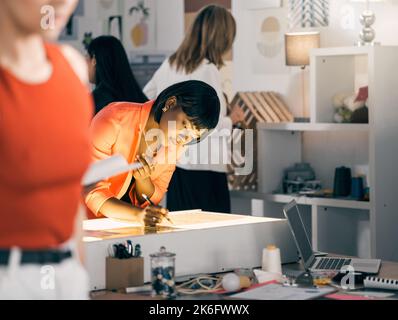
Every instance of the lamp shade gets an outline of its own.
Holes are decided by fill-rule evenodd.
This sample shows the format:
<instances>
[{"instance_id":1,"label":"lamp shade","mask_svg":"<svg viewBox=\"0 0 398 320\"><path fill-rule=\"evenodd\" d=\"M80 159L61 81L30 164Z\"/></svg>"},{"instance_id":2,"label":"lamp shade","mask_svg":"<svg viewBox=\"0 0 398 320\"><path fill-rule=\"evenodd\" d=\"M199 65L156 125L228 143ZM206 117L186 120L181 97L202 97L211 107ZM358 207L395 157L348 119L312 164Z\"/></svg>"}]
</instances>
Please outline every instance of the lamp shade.
<instances>
[{"instance_id":1,"label":"lamp shade","mask_svg":"<svg viewBox=\"0 0 398 320\"><path fill-rule=\"evenodd\" d=\"M305 66L309 65L310 57L310 50L316 48L320 47L320 32L301 32L299 33L289 33L285 34L286 61L286 66Z\"/></svg>"}]
</instances>

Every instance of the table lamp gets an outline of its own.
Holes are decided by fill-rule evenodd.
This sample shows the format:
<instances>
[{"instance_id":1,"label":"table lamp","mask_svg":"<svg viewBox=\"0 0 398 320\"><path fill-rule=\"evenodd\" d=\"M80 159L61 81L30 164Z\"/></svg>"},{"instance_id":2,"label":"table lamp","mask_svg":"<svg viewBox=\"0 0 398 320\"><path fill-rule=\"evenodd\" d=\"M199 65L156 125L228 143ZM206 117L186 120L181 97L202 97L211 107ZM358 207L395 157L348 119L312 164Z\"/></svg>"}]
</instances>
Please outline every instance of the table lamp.
<instances>
[{"instance_id":1,"label":"table lamp","mask_svg":"<svg viewBox=\"0 0 398 320\"><path fill-rule=\"evenodd\" d=\"M303 112L305 109L305 84L304 71L306 67L310 64L310 50L316 48L320 47L320 32L298 32L296 33L285 33L286 66L300 66L302 71L302 90L303 108Z\"/></svg>"}]
</instances>

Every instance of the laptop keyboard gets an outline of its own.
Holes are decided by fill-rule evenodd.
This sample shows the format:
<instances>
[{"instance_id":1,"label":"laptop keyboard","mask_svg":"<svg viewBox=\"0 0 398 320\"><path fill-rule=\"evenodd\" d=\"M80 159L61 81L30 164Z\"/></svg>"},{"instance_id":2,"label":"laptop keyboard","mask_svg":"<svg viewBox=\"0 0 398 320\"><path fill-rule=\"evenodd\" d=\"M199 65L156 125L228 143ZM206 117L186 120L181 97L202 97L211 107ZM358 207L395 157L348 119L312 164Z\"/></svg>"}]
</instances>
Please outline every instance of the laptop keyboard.
<instances>
[{"instance_id":1,"label":"laptop keyboard","mask_svg":"<svg viewBox=\"0 0 398 320\"><path fill-rule=\"evenodd\" d=\"M337 258L322 258L318 260L318 261L315 265L314 269L327 270L339 270L344 266L348 265L351 263L351 259Z\"/></svg>"}]
</instances>

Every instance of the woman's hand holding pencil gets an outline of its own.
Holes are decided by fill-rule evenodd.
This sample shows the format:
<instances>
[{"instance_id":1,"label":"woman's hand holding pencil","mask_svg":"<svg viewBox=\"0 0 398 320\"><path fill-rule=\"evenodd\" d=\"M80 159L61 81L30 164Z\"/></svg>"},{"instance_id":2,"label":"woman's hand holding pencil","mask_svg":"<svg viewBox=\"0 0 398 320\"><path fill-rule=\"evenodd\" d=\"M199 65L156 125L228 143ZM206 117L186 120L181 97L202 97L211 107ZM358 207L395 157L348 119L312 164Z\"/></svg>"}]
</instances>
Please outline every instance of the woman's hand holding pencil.
<instances>
[{"instance_id":1,"label":"woman's hand holding pencil","mask_svg":"<svg viewBox=\"0 0 398 320\"><path fill-rule=\"evenodd\" d=\"M145 209L148 212L145 214L144 221L146 226L152 227L162 222L163 219L165 219L171 223L172 224L173 224L172 220L168 217L169 211L165 208L159 207L161 206L156 206L149 198L147 195L143 194L142 193L142 197L151 205Z\"/></svg>"}]
</instances>

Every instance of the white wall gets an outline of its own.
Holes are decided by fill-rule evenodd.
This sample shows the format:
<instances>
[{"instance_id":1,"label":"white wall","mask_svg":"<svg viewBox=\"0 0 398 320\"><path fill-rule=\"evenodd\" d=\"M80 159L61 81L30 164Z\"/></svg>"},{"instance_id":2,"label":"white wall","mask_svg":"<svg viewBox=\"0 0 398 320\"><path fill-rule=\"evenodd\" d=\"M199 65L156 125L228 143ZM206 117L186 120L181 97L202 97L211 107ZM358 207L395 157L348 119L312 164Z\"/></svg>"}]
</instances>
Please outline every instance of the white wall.
<instances>
[{"instance_id":1,"label":"white wall","mask_svg":"<svg viewBox=\"0 0 398 320\"><path fill-rule=\"evenodd\" d=\"M257 43L259 39L261 22L267 15L276 15L281 17L283 31L295 31L298 30L288 30L288 14L287 1L283 0L283 7L258 10L246 10L247 2L252 0L232 0L232 11L237 21L238 33L234 48L234 76L233 85L234 91L273 90L283 94L290 108L296 116L308 116L308 110L304 110L301 95L302 90L301 73L299 68L285 67L284 52L277 58L272 60L261 57L263 61L253 59L253 52L257 52ZM359 16L365 7L364 3L353 2L349 0L330 0L330 27L316 29L321 32L321 47L350 46L356 43L360 29ZM381 3L372 3L371 8L376 12L376 22L374 26L376 33L376 41L386 45L398 45L398 0L386 0ZM306 104L308 109L308 70L306 70L306 78L305 82L307 99ZM283 43L283 32L280 39Z\"/></svg>"},{"instance_id":2,"label":"white wall","mask_svg":"<svg viewBox=\"0 0 398 320\"><path fill-rule=\"evenodd\" d=\"M184 34L184 0L147 0L154 2L156 7L156 31L155 35L156 41L156 49L148 51L141 51L137 50L137 53L144 54L153 54L155 53L168 54L176 50L183 38ZM124 16L128 9L125 4L125 0L114 0L113 5L110 10L106 10L102 9L97 0L79 0L84 1L85 13L83 17L75 17L78 21L79 39L72 41L61 41L77 48L79 51L84 52L84 47L82 43L84 32L93 32L93 38L107 33L107 26L108 18L113 15L120 15ZM125 40L127 40L128 34L127 30L123 30Z\"/></svg>"},{"instance_id":3,"label":"white wall","mask_svg":"<svg viewBox=\"0 0 398 320\"><path fill-rule=\"evenodd\" d=\"M84 3L84 16L80 16L76 17L78 28L78 39L71 41L60 41L60 42L68 44L74 47L81 52L85 53L84 47L82 43L84 36L85 32L93 32L93 38L97 37L106 33L108 17L113 15L117 15L121 14L123 6L123 0L114 0L112 7L108 10L103 10L99 4L97 0L79 0Z\"/></svg>"},{"instance_id":4,"label":"white wall","mask_svg":"<svg viewBox=\"0 0 398 320\"><path fill-rule=\"evenodd\" d=\"M157 0L157 44L159 49L168 53L173 53L179 46L183 40L185 27L184 22L184 0Z\"/></svg>"}]
</instances>

